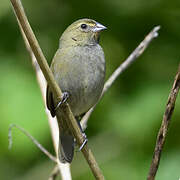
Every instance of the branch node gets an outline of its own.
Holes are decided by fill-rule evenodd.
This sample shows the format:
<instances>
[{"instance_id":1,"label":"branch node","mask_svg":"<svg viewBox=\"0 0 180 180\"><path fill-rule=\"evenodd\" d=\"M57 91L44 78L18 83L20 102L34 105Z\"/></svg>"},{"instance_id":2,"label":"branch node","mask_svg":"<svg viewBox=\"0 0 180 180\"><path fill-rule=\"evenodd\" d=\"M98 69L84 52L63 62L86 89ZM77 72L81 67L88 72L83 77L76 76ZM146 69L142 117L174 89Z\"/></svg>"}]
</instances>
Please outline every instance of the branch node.
<instances>
[{"instance_id":1,"label":"branch node","mask_svg":"<svg viewBox=\"0 0 180 180\"><path fill-rule=\"evenodd\" d=\"M155 27L154 27L153 31L154 35L154 38L158 37L159 34L158 33L159 29L160 31L161 26L160 25Z\"/></svg>"}]
</instances>

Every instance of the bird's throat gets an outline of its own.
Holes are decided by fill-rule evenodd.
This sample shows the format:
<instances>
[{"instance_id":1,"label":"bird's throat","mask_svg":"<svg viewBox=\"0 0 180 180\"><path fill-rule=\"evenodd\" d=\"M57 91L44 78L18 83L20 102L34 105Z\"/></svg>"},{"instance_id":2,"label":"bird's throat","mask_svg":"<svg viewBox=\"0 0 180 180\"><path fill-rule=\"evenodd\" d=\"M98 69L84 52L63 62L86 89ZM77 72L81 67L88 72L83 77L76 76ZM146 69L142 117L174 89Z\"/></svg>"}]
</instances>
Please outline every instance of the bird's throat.
<instances>
[{"instance_id":1,"label":"bird's throat","mask_svg":"<svg viewBox=\"0 0 180 180\"><path fill-rule=\"evenodd\" d=\"M97 31L94 35L94 40L97 42L95 43L99 43L100 39L100 33L98 32Z\"/></svg>"}]
</instances>

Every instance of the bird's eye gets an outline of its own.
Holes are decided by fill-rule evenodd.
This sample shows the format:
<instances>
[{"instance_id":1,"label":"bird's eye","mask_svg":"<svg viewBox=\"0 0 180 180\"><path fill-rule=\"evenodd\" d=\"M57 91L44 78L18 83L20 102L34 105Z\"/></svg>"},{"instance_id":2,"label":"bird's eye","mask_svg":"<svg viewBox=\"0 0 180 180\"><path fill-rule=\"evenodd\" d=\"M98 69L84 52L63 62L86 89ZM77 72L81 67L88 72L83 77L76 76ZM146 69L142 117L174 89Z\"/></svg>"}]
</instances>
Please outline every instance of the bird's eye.
<instances>
[{"instance_id":1,"label":"bird's eye","mask_svg":"<svg viewBox=\"0 0 180 180\"><path fill-rule=\"evenodd\" d=\"M81 28L84 29L86 29L87 28L87 24L81 24Z\"/></svg>"}]
</instances>

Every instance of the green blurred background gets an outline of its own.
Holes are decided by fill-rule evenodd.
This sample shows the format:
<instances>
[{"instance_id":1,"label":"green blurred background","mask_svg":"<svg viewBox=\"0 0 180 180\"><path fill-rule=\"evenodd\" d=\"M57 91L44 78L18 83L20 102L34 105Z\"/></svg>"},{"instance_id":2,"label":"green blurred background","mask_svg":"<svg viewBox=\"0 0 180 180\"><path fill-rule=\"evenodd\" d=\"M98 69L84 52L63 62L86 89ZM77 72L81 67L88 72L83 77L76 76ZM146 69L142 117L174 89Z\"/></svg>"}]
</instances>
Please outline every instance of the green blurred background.
<instances>
[{"instance_id":1,"label":"green blurred background","mask_svg":"<svg viewBox=\"0 0 180 180\"><path fill-rule=\"evenodd\" d=\"M106 178L109 179L142 180L146 178L150 164L157 134L162 118L169 92L171 88L178 65L180 57L180 0L175 0L171 1L167 0L153 0L149 1L141 0L110 0L98 1L94 0L88 1L78 0L74 1L56 0L33 0L23 2L28 17L45 55L50 62L58 46L59 37L67 26L77 19L85 17L94 19L108 27L107 31L102 33L101 40L101 44L105 51L107 66L107 78L122 63L145 36L155 25L161 25L160 35L150 45L143 55L120 76L103 98L92 115L88 125L87 133L90 146ZM13 146L11 150L8 150L8 128L11 123L17 124L24 128L29 132L52 153L54 153L47 119L44 111L44 107L34 71L33 71L30 58L26 50L14 15L11 8L10 2L6 0L1 0L0 7L0 179L7 180L18 180L47 179L54 165L32 142L19 131L15 129L13 131ZM180 96L177 101L167 139L164 148L160 165L157 176L157 180L168 180L173 179L177 180L180 176L180 110ZM81 153L76 153L72 166L72 175L74 180L93 179L91 172Z\"/></svg>"}]
</instances>

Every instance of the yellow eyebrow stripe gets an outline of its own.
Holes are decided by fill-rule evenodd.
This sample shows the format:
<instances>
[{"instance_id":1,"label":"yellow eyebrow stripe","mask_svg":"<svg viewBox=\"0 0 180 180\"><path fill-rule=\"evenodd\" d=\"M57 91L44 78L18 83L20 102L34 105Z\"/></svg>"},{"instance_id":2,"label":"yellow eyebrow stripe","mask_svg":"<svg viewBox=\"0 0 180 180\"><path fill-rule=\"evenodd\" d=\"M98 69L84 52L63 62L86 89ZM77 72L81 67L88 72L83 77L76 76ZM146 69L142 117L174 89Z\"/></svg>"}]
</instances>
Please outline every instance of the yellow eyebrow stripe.
<instances>
[{"instance_id":1,"label":"yellow eyebrow stripe","mask_svg":"<svg viewBox=\"0 0 180 180\"><path fill-rule=\"evenodd\" d=\"M96 25L95 23L91 22L83 22L92 27ZM79 23L78 26L79 26L83 23Z\"/></svg>"}]
</instances>

